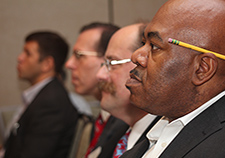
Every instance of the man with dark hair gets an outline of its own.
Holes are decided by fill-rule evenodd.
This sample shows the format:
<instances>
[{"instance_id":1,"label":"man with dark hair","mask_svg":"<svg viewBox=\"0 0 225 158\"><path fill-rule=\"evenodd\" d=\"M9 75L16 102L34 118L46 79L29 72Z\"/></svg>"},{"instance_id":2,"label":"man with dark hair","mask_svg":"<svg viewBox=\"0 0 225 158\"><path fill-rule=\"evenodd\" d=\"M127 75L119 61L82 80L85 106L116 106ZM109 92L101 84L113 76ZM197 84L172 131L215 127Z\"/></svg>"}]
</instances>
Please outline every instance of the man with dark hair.
<instances>
[{"instance_id":1,"label":"man with dark hair","mask_svg":"<svg viewBox=\"0 0 225 158\"><path fill-rule=\"evenodd\" d=\"M63 65L65 62L66 58L68 54L69 47L65 40L55 33L47 32L35 32L26 37L25 42L28 42L35 41L39 44L40 61L44 60L46 57L51 56L53 57L55 65L55 71L56 73L60 73L62 71Z\"/></svg>"},{"instance_id":2,"label":"man with dark hair","mask_svg":"<svg viewBox=\"0 0 225 158\"><path fill-rule=\"evenodd\" d=\"M57 77L63 66L68 52L68 45L62 37L55 33L45 31L47 32L36 32L31 34L25 39L25 43L23 51L18 57L18 64L17 69L19 78L28 81L32 86L23 93L24 109L20 116L13 125L10 135L5 145L6 152L5 153L5 158L64 158L68 156L72 138L74 134L76 123L78 118L78 114L76 110L69 100L68 95L64 87L58 79Z\"/></svg>"},{"instance_id":3,"label":"man with dark hair","mask_svg":"<svg viewBox=\"0 0 225 158\"><path fill-rule=\"evenodd\" d=\"M73 54L70 58L66 63L66 67L71 70L72 80L75 90L78 94L85 95L90 95L94 96L97 100L101 100L101 93L98 86L98 81L96 77L97 72L100 68L101 64L104 60L104 55L109 41L111 36L120 28L116 26L111 24L96 22L98 23L92 23L85 26L81 29L80 34L73 48ZM99 115L95 122L95 129L94 136L90 144L86 153L86 157L97 147L106 144L109 139L112 138L122 131L117 129L121 129L128 126L124 122L112 116L107 112L103 110L101 110Z\"/></svg>"},{"instance_id":4,"label":"man with dark hair","mask_svg":"<svg viewBox=\"0 0 225 158\"><path fill-rule=\"evenodd\" d=\"M163 116L161 120L148 132L147 137L140 145L129 152L125 153L122 157L149 158L225 158L225 70L225 28L225 0L169 0L162 6L148 25L145 30L143 38L143 46L132 54L132 61L137 65L130 73L130 78L126 84L131 93L131 101L138 107L150 113ZM142 150L146 150L143 155Z\"/></svg>"}]
</instances>

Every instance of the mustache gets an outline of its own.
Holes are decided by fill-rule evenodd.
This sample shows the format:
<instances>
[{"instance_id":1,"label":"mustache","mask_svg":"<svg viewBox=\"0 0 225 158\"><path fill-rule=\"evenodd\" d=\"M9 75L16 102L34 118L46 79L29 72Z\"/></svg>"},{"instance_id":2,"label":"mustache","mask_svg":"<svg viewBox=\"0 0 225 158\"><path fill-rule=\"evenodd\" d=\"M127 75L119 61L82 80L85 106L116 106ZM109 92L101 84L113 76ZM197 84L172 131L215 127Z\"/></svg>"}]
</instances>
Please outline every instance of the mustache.
<instances>
[{"instance_id":1,"label":"mustache","mask_svg":"<svg viewBox=\"0 0 225 158\"><path fill-rule=\"evenodd\" d=\"M139 77L140 74L139 73L136 69L132 69L130 72L130 74L134 74L135 76Z\"/></svg>"},{"instance_id":2,"label":"mustache","mask_svg":"<svg viewBox=\"0 0 225 158\"><path fill-rule=\"evenodd\" d=\"M116 89L115 85L111 82L106 82L102 81L98 83L98 86L101 92L102 91L109 93L113 95L115 95L116 91Z\"/></svg>"}]
</instances>

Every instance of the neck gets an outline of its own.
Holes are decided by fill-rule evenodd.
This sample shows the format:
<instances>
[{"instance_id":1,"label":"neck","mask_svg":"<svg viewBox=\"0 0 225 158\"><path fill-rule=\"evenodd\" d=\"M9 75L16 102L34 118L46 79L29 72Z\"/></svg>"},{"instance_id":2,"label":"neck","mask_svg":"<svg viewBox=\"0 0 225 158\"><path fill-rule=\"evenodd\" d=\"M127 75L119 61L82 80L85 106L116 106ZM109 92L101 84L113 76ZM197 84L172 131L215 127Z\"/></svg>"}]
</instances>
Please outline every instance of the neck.
<instances>
[{"instance_id":1,"label":"neck","mask_svg":"<svg viewBox=\"0 0 225 158\"><path fill-rule=\"evenodd\" d=\"M42 74L35 78L31 80L28 81L32 84L30 85L34 85L42 81L47 78L52 77L56 76L55 75L55 73L44 73L46 74Z\"/></svg>"},{"instance_id":2,"label":"neck","mask_svg":"<svg viewBox=\"0 0 225 158\"><path fill-rule=\"evenodd\" d=\"M122 120L130 126L133 127L135 123L145 116L147 113L148 115L148 113L132 105L131 106L127 106L127 108L123 108L123 109L121 108L117 110L119 111L115 111L112 115L113 115L118 118Z\"/></svg>"}]
</instances>

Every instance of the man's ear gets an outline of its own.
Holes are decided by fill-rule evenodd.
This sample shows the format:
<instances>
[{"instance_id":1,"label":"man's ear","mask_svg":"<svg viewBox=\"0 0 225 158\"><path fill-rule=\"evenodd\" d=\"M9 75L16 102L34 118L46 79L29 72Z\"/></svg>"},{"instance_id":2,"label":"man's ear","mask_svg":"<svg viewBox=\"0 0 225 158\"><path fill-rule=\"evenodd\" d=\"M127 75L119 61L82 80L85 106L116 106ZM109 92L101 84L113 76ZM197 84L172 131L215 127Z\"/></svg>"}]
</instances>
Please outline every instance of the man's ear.
<instances>
[{"instance_id":1,"label":"man's ear","mask_svg":"<svg viewBox=\"0 0 225 158\"><path fill-rule=\"evenodd\" d=\"M216 71L218 67L218 60L216 56L210 53L205 53L198 55L194 62L194 70L192 79L192 83L197 86L202 84L206 82L211 79L216 72Z\"/></svg>"},{"instance_id":2,"label":"man's ear","mask_svg":"<svg viewBox=\"0 0 225 158\"><path fill-rule=\"evenodd\" d=\"M44 58L42 62L42 71L45 72L50 72L48 71L54 70L54 60L52 56L47 56L49 57Z\"/></svg>"}]
</instances>

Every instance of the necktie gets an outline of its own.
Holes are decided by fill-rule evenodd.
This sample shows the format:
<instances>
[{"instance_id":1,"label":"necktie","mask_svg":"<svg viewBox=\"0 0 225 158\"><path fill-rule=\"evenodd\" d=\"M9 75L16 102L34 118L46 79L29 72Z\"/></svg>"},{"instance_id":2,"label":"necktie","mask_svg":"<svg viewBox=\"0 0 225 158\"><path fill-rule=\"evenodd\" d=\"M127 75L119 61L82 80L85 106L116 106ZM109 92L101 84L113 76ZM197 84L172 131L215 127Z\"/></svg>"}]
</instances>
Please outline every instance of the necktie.
<instances>
[{"instance_id":1,"label":"necktie","mask_svg":"<svg viewBox=\"0 0 225 158\"><path fill-rule=\"evenodd\" d=\"M125 152L127 147L127 143L128 137L131 131L130 129L129 131L127 131L125 135L122 137L121 138L117 144L116 148L115 149L113 154L113 158L118 158Z\"/></svg>"},{"instance_id":2,"label":"necktie","mask_svg":"<svg viewBox=\"0 0 225 158\"><path fill-rule=\"evenodd\" d=\"M96 118L95 125L95 129L94 136L87 150L85 157L87 158L87 157L90 153L95 147L96 143L97 143L100 136L106 124L106 122L103 122L101 115L101 113L97 119Z\"/></svg>"}]
</instances>

